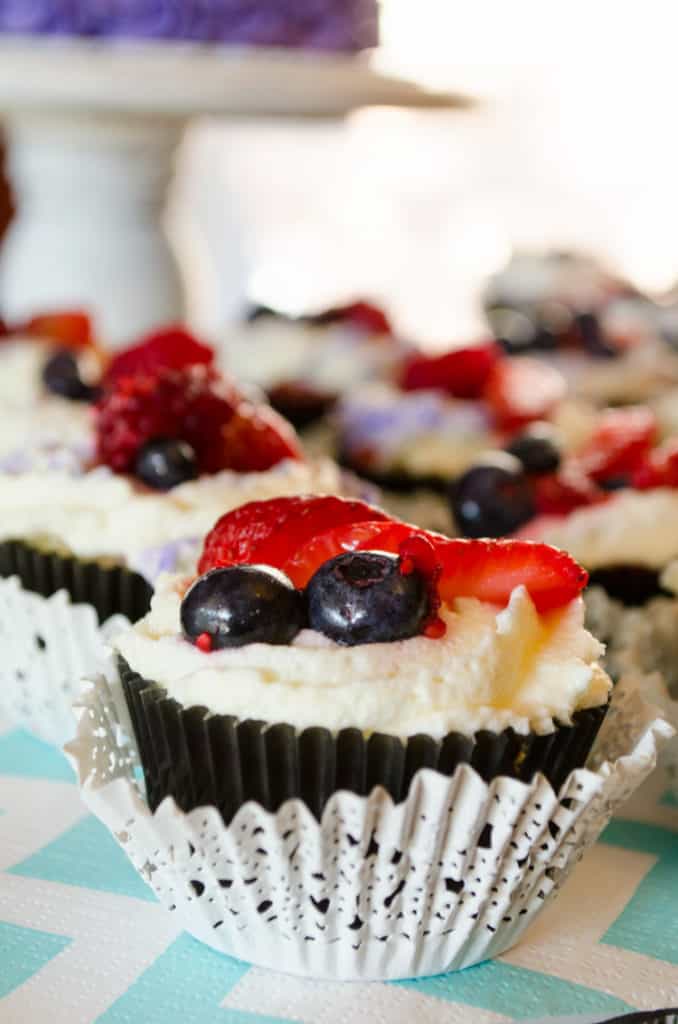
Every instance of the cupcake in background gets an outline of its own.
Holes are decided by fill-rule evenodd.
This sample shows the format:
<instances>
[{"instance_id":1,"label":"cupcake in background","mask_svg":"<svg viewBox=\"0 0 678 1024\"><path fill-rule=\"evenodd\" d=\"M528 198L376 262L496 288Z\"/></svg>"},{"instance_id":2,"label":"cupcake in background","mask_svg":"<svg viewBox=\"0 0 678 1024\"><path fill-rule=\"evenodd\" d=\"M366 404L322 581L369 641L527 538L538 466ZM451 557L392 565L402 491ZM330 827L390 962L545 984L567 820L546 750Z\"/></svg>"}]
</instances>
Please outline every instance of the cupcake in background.
<instances>
[{"instance_id":1,"label":"cupcake in background","mask_svg":"<svg viewBox=\"0 0 678 1024\"><path fill-rule=\"evenodd\" d=\"M197 575L161 578L148 616L113 640L119 666L86 691L78 739L68 748L78 767L84 800L109 828L170 910L193 935L223 952L266 967L316 977L377 979L419 976L467 966L498 954L514 943L621 801L654 764L656 740L669 730L646 709L616 707L598 741L605 768L590 753L607 711L610 682L598 661L602 648L584 628L581 594L587 575L568 555L543 545L520 542L450 540L395 520L361 502L299 497L252 503L223 516L206 539ZM144 768L145 792L134 786L136 757ZM130 722L137 744L124 738Z\"/></svg>"},{"instance_id":2,"label":"cupcake in background","mask_svg":"<svg viewBox=\"0 0 678 1024\"><path fill-rule=\"evenodd\" d=\"M485 294L485 312L498 341L510 355L539 357L558 370L567 379L569 394L603 407L659 401L664 393L678 388L678 358L669 310L646 296L590 258L581 254L557 252L533 253L517 253L506 268L490 279Z\"/></svg>"}]
</instances>

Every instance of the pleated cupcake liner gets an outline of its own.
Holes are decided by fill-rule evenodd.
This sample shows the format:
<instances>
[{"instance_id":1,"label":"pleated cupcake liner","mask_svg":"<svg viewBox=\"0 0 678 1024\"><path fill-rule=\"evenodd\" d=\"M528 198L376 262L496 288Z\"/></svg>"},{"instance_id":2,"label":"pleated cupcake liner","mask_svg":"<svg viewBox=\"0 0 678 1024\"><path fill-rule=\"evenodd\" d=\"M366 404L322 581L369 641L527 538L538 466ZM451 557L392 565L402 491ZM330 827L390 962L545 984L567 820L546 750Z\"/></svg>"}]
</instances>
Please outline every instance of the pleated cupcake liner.
<instances>
[{"instance_id":1,"label":"pleated cupcake liner","mask_svg":"<svg viewBox=\"0 0 678 1024\"><path fill-rule=\"evenodd\" d=\"M330 787L323 779L305 779L326 762L312 746L291 773L307 797L287 799L273 813L256 800L258 753L253 756L255 782L247 782L250 760L238 757L248 798L227 822L207 791L204 804L185 814L169 796L152 813L144 794L130 713L116 663L112 659L105 672L83 690L77 738L66 748L76 766L85 804L106 825L162 903L192 935L221 952L264 967L315 978L379 980L424 976L462 968L498 955L516 943L620 805L654 767L658 747L672 731L635 693L618 686L587 768L573 770L558 791L538 772L529 783L497 774L488 784L470 764L459 764L452 776L424 767L413 774L406 799L396 803L383 784L364 796L340 788L326 800L319 821L309 805L319 806ZM184 736L188 744L201 744L205 736L201 719L195 732ZM266 742L255 728L250 747ZM385 775L380 755L376 777ZM154 699L150 705L159 711L163 701Z\"/></svg>"},{"instance_id":2,"label":"pleated cupcake liner","mask_svg":"<svg viewBox=\"0 0 678 1024\"><path fill-rule=\"evenodd\" d=\"M182 708L160 685L135 674L121 658L118 667L143 767L148 802L152 811L169 795L185 813L205 804L217 807L227 824L243 804L253 799L273 813L289 799L301 799L319 821L329 799L338 789L366 796L379 785L398 803L406 798L415 774L424 767L451 777L460 764L468 764L487 782L500 775L528 782L539 772L557 789L573 769L584 765L603 721L608 706L577 711L571 725L560 725L550 735L520 734L509 728L498 734L484 730L470 737L453 731L439 741L423 733L405 740L376 732L367 739L358 728L345 728L334 734L325 728L312 727L299 732L288 724L246 720L211 713L204 707Z\"/></svg>"},{"instance_id":3,"label":"pleated cupcake liner","mask_svg":"<svg viewBox=\"0 0 678 1024\"><path fill-rule=\"evenodd\" d=\"M91 604L73 604L64 590L47 597L24 588L17 576L0 580L0 712L12 725L25 728L45 741L60 747L75 734L76 723L72 705L77 696L82 678L100 670L105 661L106 646L109 639L130 624L124 616L114 616L101 626Z\"/></svg>"},{"instance_id":4,"label":"pleated cupcake liner","mask_svg":"<svg viewBox=\"0 0 678 1024\"><path fill-rule=\"evenodd\" d=\"M667 591L661 586L661 570L631 564L627 565L620 564L591 570L589 578L589 586L599 586L613 599L621 602L624 606L633 607L643 606L654 597L667 595Z\"/></svg>"},{"instance_id":5,"label":"pleated cupcake liner","mask_svg":"<svg viewBox=\"0 0 678 1024\"><path fill-rule=\"evenodd\" d=\"M92 605L101 623L117 613L123 615L131 621L136 621L149 611L153 587L140 575L122 566L107 566L93 560L82 559L75 556L41 550L39 546L27 540L8 540L0 543L0 576L5 578L15 576L19 578L24 588L44 597L49 597L59 591L64 590L74 603Z\"/></svg>"}]
</instances>

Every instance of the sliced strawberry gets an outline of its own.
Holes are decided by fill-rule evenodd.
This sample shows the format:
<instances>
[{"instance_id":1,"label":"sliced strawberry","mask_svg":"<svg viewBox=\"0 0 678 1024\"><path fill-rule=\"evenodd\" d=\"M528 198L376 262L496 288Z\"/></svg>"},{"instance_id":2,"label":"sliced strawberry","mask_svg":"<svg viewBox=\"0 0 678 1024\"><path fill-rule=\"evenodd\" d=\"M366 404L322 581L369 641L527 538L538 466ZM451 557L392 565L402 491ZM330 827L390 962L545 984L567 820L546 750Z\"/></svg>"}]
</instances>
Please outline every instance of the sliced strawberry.
<instances>
[{"instance_id":1,"label":"sliced strawberry","mask_svg":"<svg viewBox=\"0 0 678 1024\"><path fill-rule=\"evenodd\" d=\"M413 355L406 361L401 378L401 387L406 391L429 389L443 390L455 397L466 399L476 399L480 397L500 354L498 346L494 342L486 344L454 350L439 356Z\"/></svg>"},{"instance_id":2,"label":"sliced strawberry","mask_svg":"<svg viewBox=\"0 0 678 1024\"><path fill-rule=\"evenodd\" d=\"M499 427L508 430L518 429L530 422L548 418L566 394L566 382L558 371L536 359L522 356L497 360L491 371L484 389L484 397L492 409Z\"/></svg>"},{"instance_id":3,"label":"sliced strawberry","mask_svg":"<svg viewBox=\"0 0 678 1024\"><path fill-rule=\"evenodd\" d=\"M23 325L15 328L14 333L24 333L33 337L42 338L55 342L59 347L78 349L92 346L94 342L93 328L91 319L87 313L80 311L65 311L65 312L35 316Z\"/></svg>"},{"instance_id":4,"label":"sliced strawberry","mask_svg":"<svg viewBox=\"0 0 678 1024\"><path fill-rule=\"evenodd\" d=\"M661 487L678 488L678 439L671 439L652 451L635 470L631 478L631 485L638 490L647 490Z\"/></svg>"},{"instance_id":5,"label":"sliced strawberry","mask_svg":"<svg viewBox=\"0 0 678 1024\"><path fill-rule=\"evenodd\" d=\"M589 441L576 455L576 461L582 472L594 480L600 481L632 474L645 463L655 441L658 430L656 418L652 411L643 407L630 407L622 409L610 409L603 413L598 427Z\"/></svg>"},{"instance_id":6,"label":"sliced strawberry","mask_svg":"<svg viewBox=\"0 0 678 1024\"><path fill-rule=\"evenodd\" d=\"M221 430L221 444L223 448L223 461L229 468L238 472L259 472L267 470L286 459L303 460L302 448L294 430L283 418L270 407L262 405L256 406L252 402L242 401L235 412Z\"/></svg>"},{"instance_id":7,"label":"sliced strawberry","mask_svg":"<svg viewBox=\"0 0 678 1024\"><path fill-rule=\"evenodd\" d=\"M418 533L425 533L408 524L392 521L385 521L386 517L376 521L373 517L365 521L355 521L336 526L331 529L312 537L304 546L296 548L281 567L299 588L304 587L320 566L336 556L349 551L364 550L383 551L399 555L401 544ZM373 514L377 511L372 509Z\"/></svg>"},{"instance_id":8,"label":"sliced strawberry","mask_svg":"<svg viewBox=\"0 0 678 1024\"><path fill-rule=\"evenodd\" d=\"M581 506L594 504L604 500L608 496L574 464L566 462L557 474L552 474L536 477L533 482L535 493L535 503L539 515L564 515Z\"/></svg>"},{"instance_id":9,"label":"sliced strawberry","mask_svg":"<svg viewBox=\"0 0 678 1024\"><path fill-rule=\"evenodd\" d=\"M578 596L587 584L589 574L570 555L548 545L520 540L446 540L438 543L437 549L442 565L442 575L439 585L441 599L449 604L457 597L469 597L503 606L517 586L524 585L540 614L563 606Z\"/></svg>"},{"instance_id":10,"label":"sliced strawberry","mask_svg":"<svg viewBox=\"0 0 678 1024\"><path fill-rule=\"evenodd\" d=\"M104 379L104 384L109 386L122 377L143 373L153 373L162 368L181 370L192 365L211 365L214 359L214 351L209 347L202 343L180 325L173 325L148 335L137 344L118 353L111 360Z\"/></svg>"},{"instance_id":11,"label":"sliced strawberry","mask_svg":"<svg viewBox=\"0 0 678 1024\"><path fill-rule=\"evenodd\" d=\"M267 564L285 570L295 555L303 553L309 544L328 531L347 528L363 522L377 521L381 530L388 519L384 513L360 501L352 501L332 496L294 496L249 503L224 515L207 536L198 569L202 573L216 567L237 564ZM337 546L335 553L345 550ZM323 556L318 564L328 559Z\"/></svg>"}]
</instances>

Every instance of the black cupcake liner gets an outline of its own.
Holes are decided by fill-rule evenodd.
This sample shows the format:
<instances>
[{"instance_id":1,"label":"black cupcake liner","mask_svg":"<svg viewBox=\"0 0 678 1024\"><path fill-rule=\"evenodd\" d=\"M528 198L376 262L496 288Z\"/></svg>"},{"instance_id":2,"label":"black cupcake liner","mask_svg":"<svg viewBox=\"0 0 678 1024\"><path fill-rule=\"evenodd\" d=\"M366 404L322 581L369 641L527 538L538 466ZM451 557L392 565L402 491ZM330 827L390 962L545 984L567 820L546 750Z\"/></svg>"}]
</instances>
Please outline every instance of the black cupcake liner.
<instances>
[{"instance_id":1,"label":"black cupcake liner","mask_svg":"<svg viewBox=\"0 0 678 1024\"><path fill-rule=\"evenodd\" d=\"M618 564L592 570L589 575L589 586L599 585L612 598L629 607L637 607L645 604L656 596L671 596L662 586L660 580L663 571L632 564Z\"/></svg>"},{"instance_id":2,"label":"black cupcake liner","mask_svg":"<svg viewBox=\"0 0 678 1024\"><path fill-rule=\"evenodd\" d=\"M618 1016L606 1020L601 1024L678 1024L678 1008L674 1008L640 1011Z\"/></svg>"},{"instance_id":3,"label":"black cupcake liner","mask_svg":"<svg viewBox=\"0 0 678 1024\"><path fill-rule=\"evenodd\" d=\"M423 733L404 740L377 732L366 739L358 728L346 728L335 734L319 726L298 732L291 726L210 713L206 707L182 707L157 683L144 679L119 658L119 671L137 742L151 812L169 795L185 813L200 806L217 806L227 825L244 802L255 801L274 813L287 799L301 798L319 821L328 799L340 789L367 796L377 785L386 789L396 803L405 800L416 772L425 767L451 777L460 764L470 764L486 782L501 775L529 782L536 773L543 773L557 792L571 771L584 765L606 713L607 705L574 713L572 725L559 725L550 735L522 735L509 728L498 734L483 730L470 737L452 731L440 742Z\"/></svg>"},{"instance_id":4,"label":"black cupcake liner","mask_svg":"<svg viewBox=\"0 0 678 1024\"><path fill-rule=\"evenodd\" d=\"M346 451L339 451L336 458L339 465L355 473L364 479L369 481L382 489L404 494L411 494L420 490L431 490L442 495L448 495L454 476L420 475L411 475L402 470L396 471L376 471L358 461L352 460Z\"/></svg>"},{"instance_id":5,"label":"black cupcake liner","mask_svg":"<svg viewBox=\"0 0 678 1024\"><path fill-rule=\"evenodd\" d=\"M67 591L73 603L86 603L95 607L100 623L115 614L122 614L135 621L144 616L149 609L153 588L142 576L121 566L107 567L93 560L85 560L73 556L46 552L25 540L10 540L0 543L0 577L18 576L24 588L47 597L62 589Z\"/></svg>"}]
</instances>

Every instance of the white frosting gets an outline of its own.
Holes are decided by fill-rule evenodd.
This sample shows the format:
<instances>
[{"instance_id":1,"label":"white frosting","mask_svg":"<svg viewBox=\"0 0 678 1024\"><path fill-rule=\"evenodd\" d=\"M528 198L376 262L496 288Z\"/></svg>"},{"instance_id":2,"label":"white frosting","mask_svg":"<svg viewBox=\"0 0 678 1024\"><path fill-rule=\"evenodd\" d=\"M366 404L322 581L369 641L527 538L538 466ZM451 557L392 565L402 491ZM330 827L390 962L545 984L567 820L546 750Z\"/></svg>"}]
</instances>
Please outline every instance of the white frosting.
<instances>
[{"instance_id":1,"label":"white frosting","mask_svg":"<svg viewBox=\"0 0 678 1024\"><path fill-rule=\"evenodd\" d=\"M367 380L390 375L403 351L393 339L367 335L340 323L320 327L269 317L262 317L251 324L245 325L230 334L226 341L223 368L241 380L266 390L278 384L293 381L306 383L322 391L340 393Z\"/></svg>"},{"instance_id":2,"label":"white frosting","mask_svg":"<svg viewBox=\"0 0 678 1024\"><path fill-rule=\"evenodd\" d=\"M160 684L183 706L203 705L217 713L288 723L300 729L315 725L335 730L351 727L403 736L424 732L438 738L455 729L470 734L485 727L497 732L510 725L519 731L551 732L554 720L568 722L576 709L599 705L605 702L611 684L596 661L604 649L583 627L583 602L579 598L563 609L540 618L524 587L516 588L505 610L471 599L457 600L454 608L443 610L448 633L441 639L418 637L398 642L342 647L310 630L302 631L288 647L259 644L205 653L180 636L180 600L187 581L177 576L161 576L149 615L116 639L114 644L133 669Z\"/></svg>"},{"instance_id":3,"label":"white frosting","mask_svg":"<svg viewBox=\"0 0 678 1024\"><path fill-rule=\"evenodd\" d=\"M0 474L0 539L48 536L82 558L111 557L143 572L143 556L146 551L187 538L196 538L195 554L205 535L221 515L233 508L252 500L297 493L336 493L341 490L341 475L336 465L328 460L305 462L287 460L267 472L241 473L226 471L183 484L166 493L151 492L137 486L131 478L115 475L104 467L78 475L55 469L41 471Z\"/></svg>"},{"instance_id":4,"label":"white frosting","mask_svg":"<svg viewBox=\"0 0 678 1024\"><path fill-rule=\"evenodd\" d=\"M678 557L678 490L662 488L649 491L623 490L603 504L579 508L566 517L541 517L520 531L521 536L543 541L566 550L589 570L622 564L633 564L659 570Z\"/></svg>"}]
</instances>

